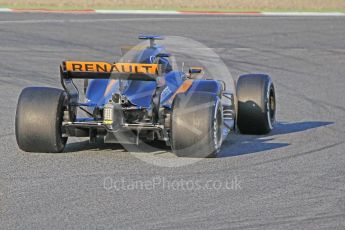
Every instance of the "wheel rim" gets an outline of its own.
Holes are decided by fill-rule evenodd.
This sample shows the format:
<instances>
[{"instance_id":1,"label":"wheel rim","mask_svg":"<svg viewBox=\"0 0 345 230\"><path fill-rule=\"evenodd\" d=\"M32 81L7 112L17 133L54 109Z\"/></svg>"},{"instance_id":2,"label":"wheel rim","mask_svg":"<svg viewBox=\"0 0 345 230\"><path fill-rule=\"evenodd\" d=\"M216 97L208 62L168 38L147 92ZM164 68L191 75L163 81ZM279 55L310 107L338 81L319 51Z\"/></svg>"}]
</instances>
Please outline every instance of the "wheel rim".
<instances>
[{"instance_id":1,"label":"wheel rim","mask_svg":"<svg viewBox=\"0 0 345 230\"><path fill-rule=\"evenodd\" d=\"M268 98L268 106L267 104L269 118L271 125L274 123L275 119L276 108L276 104L275 93L273 85L271 85L270 88Z\"/></svg>"},{"instance_id":2,"label":"wheel rim","mask_svg":"<svg viewBox=\"0 0 345 230\"><path fill-rule=\"evenodd\" d=\"M214 137L215 147L217 151L220 147L222 142L222 114L220 109L218 109L219 104L218 104L216 112L216 115L214 119Z\"/></svg>"}]
</instances>

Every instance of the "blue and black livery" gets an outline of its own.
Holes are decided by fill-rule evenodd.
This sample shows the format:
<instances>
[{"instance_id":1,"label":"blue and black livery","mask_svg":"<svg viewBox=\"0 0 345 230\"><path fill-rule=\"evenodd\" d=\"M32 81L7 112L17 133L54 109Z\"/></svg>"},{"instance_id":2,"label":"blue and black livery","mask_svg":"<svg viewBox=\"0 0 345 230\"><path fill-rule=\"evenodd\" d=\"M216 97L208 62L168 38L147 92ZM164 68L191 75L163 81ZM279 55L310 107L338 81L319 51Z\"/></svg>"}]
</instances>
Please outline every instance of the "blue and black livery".
<instances>
[{"instance_id":1,"label":"blue and black livery","mask_svg":"<svg viewBox=\"0 0 345 230\"><path fill-rule=\"evenodd\" d=\"M223 81L214 79L208 79L202 75L202 68L190 68L187 73L175 69L164 46L156 44L156 40L164 39L159 36L139 36L139 39L149 40L149 45L134 51L129 61L116 63L94 62L80 62L66 61L60 66L61 82L64 90L41 87L29 87L23 90L18 102L16 118L16 136L19 147L25 151L32 152L62 152L69 136L89 137L91 142L96 141L97 137L103 137L105 143L139 144L140 140L151 141L158 140L163 141L170 146L176 155L187 157L206 157L214 155L220 150L223 141L230 132L235 130L236 123L241 132L250 133L267 133L272 129L275 118L275 94L272 80L266 75L262 74L241 76L238 81L237 92L228 91ZM81 102L79 96L79 92L73 81L74 78L85 79L85 101ZM40 122L33 119L27 119L31 117L40 117ZM81 110L85 112L83 116L79 115ZM50 114L45 113L48 109Z\"/></svg>"}]
</instances>

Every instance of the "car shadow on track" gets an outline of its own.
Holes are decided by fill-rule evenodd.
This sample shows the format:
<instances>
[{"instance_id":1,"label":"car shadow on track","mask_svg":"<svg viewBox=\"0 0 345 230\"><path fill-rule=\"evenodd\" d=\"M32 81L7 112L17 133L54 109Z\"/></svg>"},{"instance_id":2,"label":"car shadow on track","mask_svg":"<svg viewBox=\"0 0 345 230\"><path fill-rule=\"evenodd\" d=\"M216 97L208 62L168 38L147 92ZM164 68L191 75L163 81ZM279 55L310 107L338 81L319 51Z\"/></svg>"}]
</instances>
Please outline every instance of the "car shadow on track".
<instances>
[{"instance_id":1,"label":"car shadow on track","mask_svg":"<svg viewBox=\"0 0 345 230\"><path fill-rule=\"evenodd\" d=\"M89 141L88 140L77 142L67 143L67 144L64 150L65 153L79 152L86 151L101 151L99 150L106 151L126 151L123 147L123 146L119 144L105 143L100 139L98 139L96 143L89 143Z\"/></svg>"},{"instance_id":2,"label":"car shadow on track","mask_svg":"<svg viewBox=\"0 0 345 230\"><path fill-rule=\"evenodd\" d=\"M287 123L282 122L278 122L275 127L270 134L266 135L243 135L238 133L236 134L231 134L223 144L222 148L217 157L227 157L236 156L270 150L285 147L291 144L287 143L280 143L274 142L275 136L300 132L333 124L333 122L315 121L309 121L305 122Z\"/></svg>"},{"instance_id":3,"label":"car shadow on track","mask_svg":"<svg viewBox=\"0 0 345 230\"><path fill-rule=\"evenodd\" d=\"M136 146L135 144L131 145L124 145L112 143L104 143L102 139L98 137L98 139L95 143L91 143L87 140L76 142L67 143L66 148L65 146L64 152L67 153L87 151L110 151L127 152L131 150L135 150L146 153L150 153L154 148L155 152L154 155L158 155L162 153L163 152L171 152L171 148L168 146L164 144L166 143L162 141L144 142L140 141L140 145ZM160 151L157 150L162 150Z\"/></svg>"},{"instance_id":4,"label":"car shadow on track","mask_svg":"<svg viewBox=\"0 0 345 230\"><path fill-rule=\"evenodd\" d=\"M333 124L333 122L315 121L309 121L305 122L287 123L281 122L277 123L275 127L271 133L267 135L243 135L239 133L229 135L226 141L224 141L222 148L217 157L228 157L254 153L285 147L291 144L287 143L280 143L274 142L276 136L300 132ZM87 151L112 151L127 152L127 148L119 144L102 143L104 142L100 139L95 143L91 143L87 140L79 142L68 143L64 151L69 153ZM151 146L156 149L154 150L161 149L153 155L158 155L164 152L171 152L171 148L165 145L165 143L160 141L155 141L151 143L140 144L139 148L140 152L147 153L153 152Z\"/></svg>"}]
</instances>

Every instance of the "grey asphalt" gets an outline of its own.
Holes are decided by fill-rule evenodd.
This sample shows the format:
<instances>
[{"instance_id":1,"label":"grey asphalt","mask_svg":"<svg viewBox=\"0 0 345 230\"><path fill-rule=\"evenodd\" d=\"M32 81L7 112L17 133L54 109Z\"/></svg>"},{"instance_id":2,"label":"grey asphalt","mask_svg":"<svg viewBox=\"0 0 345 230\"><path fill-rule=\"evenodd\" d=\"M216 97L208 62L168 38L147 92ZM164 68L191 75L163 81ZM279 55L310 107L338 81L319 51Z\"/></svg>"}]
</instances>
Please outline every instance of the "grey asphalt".
<instances>
[{"instance_id":1,"label":"grey asphalt","mask_svg":"<svg viewBox=\"0 0 345 230\"><path fill-rule=\"evenodd\" d=\"M0 13L0 20L0 171L0 229L345 229L345 48L345 17L250 17L121 15L83 15L11 13ZM146 158L174 164L182 161L168 152L142 153L131 154L118 145L89 145L85 139L72 138L62 154L42 154L21 152L17 147L14 134L14 120L17 99L21 89L30 85L60 87L58 67L62 60L72 59L83 60L111 60L120 56L120 45L137 42L136 37L142 33L184 36L198 41L213 49L225 62L234 76L251 72L270 73L276 86L278 103L277 126L271 134L266 136L244 136L237 134L231 135L225 142L218 158L202 160L182 167L164 167L146 162Z\"/></svg>"}]
</instances>

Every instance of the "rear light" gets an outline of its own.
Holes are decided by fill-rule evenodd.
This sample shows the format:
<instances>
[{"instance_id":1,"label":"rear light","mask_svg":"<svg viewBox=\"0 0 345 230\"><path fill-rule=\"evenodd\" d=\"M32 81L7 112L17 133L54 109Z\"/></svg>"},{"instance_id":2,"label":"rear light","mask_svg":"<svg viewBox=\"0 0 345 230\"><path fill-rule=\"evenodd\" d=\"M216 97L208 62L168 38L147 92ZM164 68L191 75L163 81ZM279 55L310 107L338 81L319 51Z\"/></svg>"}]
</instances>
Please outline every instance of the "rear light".
<instances>
[{"instance_id":1,"label":"rear light","mask_svg":"<svg viewBox=\"0 0 345 230\"><path fill-rule=\"evenodd\" d=\"M110 128L113 123L114 119L114 106L112 102L110 101L106 104L105 105L103 111L103 123L107 125L110 125Z\"/></svg>"}]
</instances>

